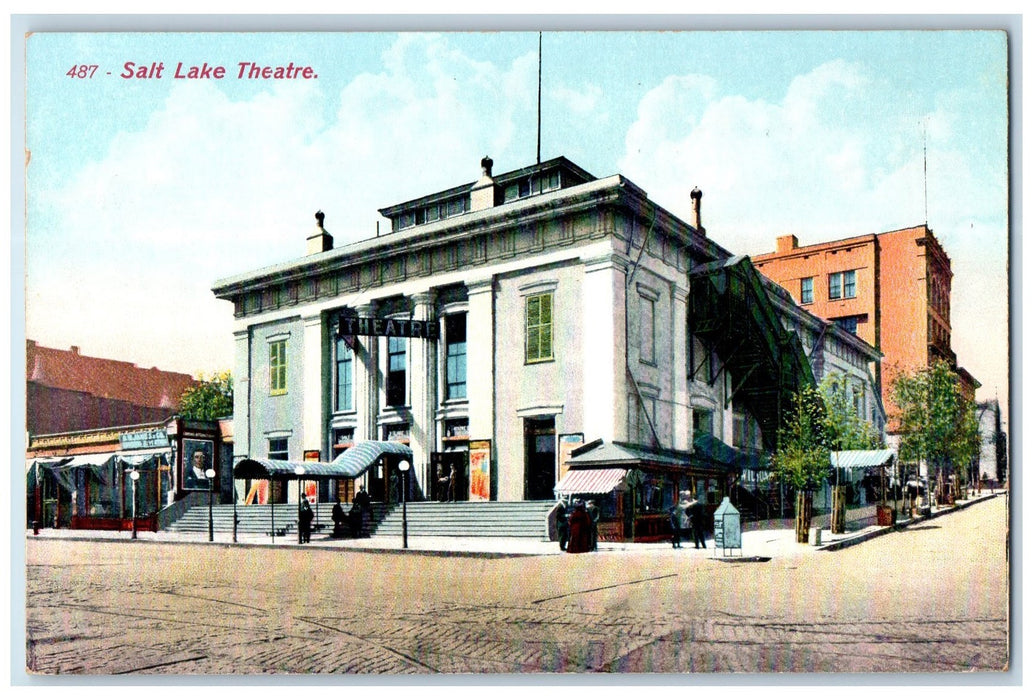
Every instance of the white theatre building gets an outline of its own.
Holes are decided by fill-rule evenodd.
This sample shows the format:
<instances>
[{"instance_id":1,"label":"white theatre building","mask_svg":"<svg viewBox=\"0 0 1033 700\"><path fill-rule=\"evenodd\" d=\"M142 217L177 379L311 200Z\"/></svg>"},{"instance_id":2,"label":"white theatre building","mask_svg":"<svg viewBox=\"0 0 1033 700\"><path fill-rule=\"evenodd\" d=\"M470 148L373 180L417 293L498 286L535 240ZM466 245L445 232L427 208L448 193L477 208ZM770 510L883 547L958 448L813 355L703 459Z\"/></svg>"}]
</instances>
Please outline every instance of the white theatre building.
<instances>
[{"instance_id":1,"label":"white theatre building","mask_svg":"<svg viewBox=\"0 0 1033 700\"><path fill-rule=\"evenodd\" d=\"M370 440L404 442L411 448L416 498L437 498L441 476L455 468L457 498L512 501L552 499L573 455L588 465L642 469L660 507L685 487L721 495L729 486L727 465L714 465L694 447L694 436L705 433L728 445L773 450L778 409L798 386L813 382L815 358L837 349L836 367L852 373L874 398L868 366L879 354L860 340L793 307L781 312L747 258L736 258L707 237L700 221L701 192L692 191L695 221L687 224L650 200L642 190L620 174L597 179L563 157L497 176L485 157L478 181L379 210L391 223L390 233L335 249L320 212L304 258L219 280L213 293L234 303L236 356L234 421L236 457L330 461L351 445ZM390 468L380 463L360 475L373 497L391 500ZM348 499L353 485L337 484L336 492ZM332 498L336 487L330 482L321 497Z\"/></svg>"}]
</instances>

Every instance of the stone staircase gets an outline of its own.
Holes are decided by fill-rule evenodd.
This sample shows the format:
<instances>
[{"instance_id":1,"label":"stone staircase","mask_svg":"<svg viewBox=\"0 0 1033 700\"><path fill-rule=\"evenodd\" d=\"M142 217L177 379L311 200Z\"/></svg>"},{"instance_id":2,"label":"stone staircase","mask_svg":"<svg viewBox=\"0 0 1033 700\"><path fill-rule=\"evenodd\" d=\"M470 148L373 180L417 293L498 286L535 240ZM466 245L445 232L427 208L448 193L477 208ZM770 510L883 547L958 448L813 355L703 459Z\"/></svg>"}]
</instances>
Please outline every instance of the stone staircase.
<instances>
[{"instance_id":1,"label":"stone staircase","mask_svg":"<svg viewBox=\"0 0 1033 700\"><path fill-rule=\"evenodd\" d=\"M496 501L443 503L427 501L407 503L408 536L469 537L520 537L545 539L547 514L553 505L552 501L501 502ZM297 535L297 503L238 506L236 510L238 520L237 533L270 536L274 526L276 537ZM372 503L370 530L373 535L402 536L402 506L397 504ZM208 506L199 504L189 508L178 518L164 529L172 533L208 533ZM233 504L217 504L212 507L213 530L218 533L231 533L233 528ZM314 534L329 533L332 529L332 503L315 504ZM344 503L346 512L351 506Z\"/></svg>"},{"instance_id":2,"label":"stone staircase","mask_svg":"<svg viewBox=\"0 0 1033 700\"><path fill-rule=\"evenodd\" d=\"M478 501L449 503L429 502L416 502L407 504L408 536L466 537L509 537L546 539L546 524L548 511L554 506L554 501L527 501L517 502ZM394 505L381 520L376 521L373 530L374 535L402 536L402 505Z\"/></svg>"}]
</instances>

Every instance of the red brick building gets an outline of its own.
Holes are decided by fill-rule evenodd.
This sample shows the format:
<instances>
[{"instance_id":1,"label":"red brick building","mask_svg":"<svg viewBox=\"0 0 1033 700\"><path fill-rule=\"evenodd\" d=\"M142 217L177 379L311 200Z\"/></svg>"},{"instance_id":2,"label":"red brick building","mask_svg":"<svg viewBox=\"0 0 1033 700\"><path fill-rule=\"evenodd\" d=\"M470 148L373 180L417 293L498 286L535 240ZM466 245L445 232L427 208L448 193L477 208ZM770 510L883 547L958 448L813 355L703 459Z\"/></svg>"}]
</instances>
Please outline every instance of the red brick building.
<instances>
[{"instance_id":1,"label":"red brick building","mask_svg":"<svg viewBox=\"0 0 1033 700\"><path fill-rule=\"evenodd\" d=\"M888 416L896 410L890 396L893 379L899 374L927 366L941 358L957 369L956 355L951 348L950 306L952 273L950 259L926 224L915 227L802 246L795 235L777 237L775 252L751 257L754 265L761 273L781 285L807 310L853 332L883 353L884 357L876 372ZM978 383L964 368L958 368L966 395L973 395Z\"/></svg>"},{"instance_id":2,"label":"red brick building","mask_svg":"<svg viewBox=\"0 0 1033 700\"><path fill-rule=\"evenodd\" d=\"M128 362L81 355L78 347L62 350L44 347L31 340L27 340L26 356L27 430L30 436L140 424L164 420L177 411L179 399L185 390L195 385L195 380L187 374L142 368Z\"/></svg>"}]
</instances>

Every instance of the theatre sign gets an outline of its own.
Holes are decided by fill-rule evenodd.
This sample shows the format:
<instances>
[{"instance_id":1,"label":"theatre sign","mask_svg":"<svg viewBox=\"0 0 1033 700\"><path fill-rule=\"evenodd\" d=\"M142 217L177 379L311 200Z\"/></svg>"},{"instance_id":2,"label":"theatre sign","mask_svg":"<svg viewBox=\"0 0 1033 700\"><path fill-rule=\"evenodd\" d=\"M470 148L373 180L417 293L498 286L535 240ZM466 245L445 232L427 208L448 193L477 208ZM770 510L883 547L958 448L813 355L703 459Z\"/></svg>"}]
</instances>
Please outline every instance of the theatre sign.
<instances>
[{"instance_id":1,"label":"theatre sign","mask_svg":"<svg viewBox=\"0 0 1033 700\"><path fill-rule=\"evenodd\" d=\"M338 335L343 337L354 336L380 336L422 338L435 341L438 337L438 324L436 320L421 320L391 319L349 316L339 318Z\"/></svg>"}]
</instances>

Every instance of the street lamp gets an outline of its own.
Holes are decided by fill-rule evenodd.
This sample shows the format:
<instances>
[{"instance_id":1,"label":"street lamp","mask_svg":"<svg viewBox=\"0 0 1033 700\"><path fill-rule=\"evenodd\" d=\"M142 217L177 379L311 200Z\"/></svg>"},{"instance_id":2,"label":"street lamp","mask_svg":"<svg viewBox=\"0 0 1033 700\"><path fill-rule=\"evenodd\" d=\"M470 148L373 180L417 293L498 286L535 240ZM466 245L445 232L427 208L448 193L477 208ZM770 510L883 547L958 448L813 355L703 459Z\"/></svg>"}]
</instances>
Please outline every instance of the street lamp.
<instances>
[{"instance_id":1,"label":"street lamp","mask_svg":"<svg viewBox=\"0 0 1033 700\"><path fill-rule=\"evenodd\" d=\"M398 466L403 475L402 501L403 509L402 531L403 535L403 549L407 549L407 513L406 509L407 497L407 491L408 473L411 465L408 461L402 460Z\"/></svg>"},{"instance_id":2,"label":"street lamp","mask_svg":"<svg viewBox=\"0 0 1033 700\"><path fill-rule=\"evenodd\" d=\"M305 472L305 468L301 466L297 466L294 471L295 475L298 476L298 545L303 543L302 537L301 516L301 508L303 485L301 478Z\"/></svg>"},{"instance_id":3,"label":"street lamp","mask_svg":"<svg viewBox=\"0 0 1033 700\"><path fill-rule=\"evenodd\" d=\"M131 470L129 475L131 480L132 488L132 539L137 539L137 483L140 477L140 472L134 468Z\"/></svg>"},{"instance_id":4,"label":"street lamp","mask_svg":"<svg viewBox=\"0 0 1033 700\"><path fill-rule=\"evenodd\" d=\"M216 473L214 469L210 468L205 471L205 475L208 481L208 491L209 495L208 502L209 507L208 540L211 543L214 539L213 516L213 492L214 478Z\"/></svg>"}]
</instances>

